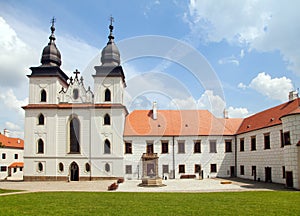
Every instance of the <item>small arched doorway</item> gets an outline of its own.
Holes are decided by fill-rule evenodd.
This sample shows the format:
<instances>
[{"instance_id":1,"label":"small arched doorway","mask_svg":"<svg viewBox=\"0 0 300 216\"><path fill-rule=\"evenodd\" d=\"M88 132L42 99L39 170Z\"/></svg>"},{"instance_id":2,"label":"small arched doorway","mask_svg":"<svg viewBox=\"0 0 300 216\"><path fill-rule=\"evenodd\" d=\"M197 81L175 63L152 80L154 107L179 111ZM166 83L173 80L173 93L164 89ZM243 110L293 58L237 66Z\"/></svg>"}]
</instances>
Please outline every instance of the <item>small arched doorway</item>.
<instances>
[{"instance_id":1,"label":"small arched doorway","mask_svg":"<svg viewBox=\"0 0 300 216\"><path fill-rule=\"evenodd\" d=\"M70 181L79 181L79 168L76 162L72 162L72 164L70 166Z\"/></svg>"}]
</instances>

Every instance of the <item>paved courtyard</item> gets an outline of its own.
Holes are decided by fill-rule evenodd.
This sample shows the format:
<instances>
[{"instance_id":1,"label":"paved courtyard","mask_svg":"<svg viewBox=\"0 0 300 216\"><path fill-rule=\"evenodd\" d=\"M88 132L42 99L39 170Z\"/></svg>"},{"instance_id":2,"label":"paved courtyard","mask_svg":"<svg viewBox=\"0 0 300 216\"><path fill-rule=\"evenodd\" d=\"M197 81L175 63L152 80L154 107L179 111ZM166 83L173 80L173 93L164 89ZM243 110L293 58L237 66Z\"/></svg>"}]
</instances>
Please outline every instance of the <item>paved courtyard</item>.
<instances>
[{"instance_id":1,"label":"paved courtyard","mask_svg":"<svg viewBox=\"0 0 300 216\"><path fill-rule=\"evenodd\" d=\"M245 191L262 190L266 191L279 190L284 190L284 186L279 184L266 183L262 182L256 182L248 180L234 179L218 179L206 179L202 180L192 179L168 180L162 181L165 186L159 187L142 187L138 186L141 182L141 180L127 180L123 183L119 185L117 192L210 192L233 191ZM27 192L52 191L85 191L96 192L107 191L108 186L114 182L116 182L112 180L104 180L100 181L92 181L70 182L0 182L0 189L9 189L24 190ZM220 184L225 181L231 184Z\"/></svg>"}]
</instances>

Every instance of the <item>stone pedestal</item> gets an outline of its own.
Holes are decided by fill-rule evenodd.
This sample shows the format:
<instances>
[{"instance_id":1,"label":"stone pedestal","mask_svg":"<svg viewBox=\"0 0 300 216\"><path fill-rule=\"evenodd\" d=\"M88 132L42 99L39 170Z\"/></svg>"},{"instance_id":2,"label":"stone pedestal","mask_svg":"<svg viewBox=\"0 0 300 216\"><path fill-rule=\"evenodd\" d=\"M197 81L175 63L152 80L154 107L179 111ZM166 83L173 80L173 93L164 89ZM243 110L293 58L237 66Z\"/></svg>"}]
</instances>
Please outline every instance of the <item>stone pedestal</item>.
<instances>
[{"instance_id":1,"label":"stone pedestal","mask_svg":"<svg viewBox=\"0 0 300 216\"><path fill-rule=\"evenodd\" d=\"M157 153L145 153L142 155L143 169L143 173L142 182L139 186L151 187L164 186L162 183L162 178L158 176L158 158Z\"/></svg>"},{"instance_id":2,"label":"stone pedestal","mask_svg":"<svg viewBox=\"0 0 300 216\"><path fill-rule=\"evenodd\" d=\"M153 187L158 186L163 186L162 182L162 178L158 177L154 178L142 178L142 184L141 182L140 186L150 186L148 187L155 186Z\"/></svg>"}]
</instances>

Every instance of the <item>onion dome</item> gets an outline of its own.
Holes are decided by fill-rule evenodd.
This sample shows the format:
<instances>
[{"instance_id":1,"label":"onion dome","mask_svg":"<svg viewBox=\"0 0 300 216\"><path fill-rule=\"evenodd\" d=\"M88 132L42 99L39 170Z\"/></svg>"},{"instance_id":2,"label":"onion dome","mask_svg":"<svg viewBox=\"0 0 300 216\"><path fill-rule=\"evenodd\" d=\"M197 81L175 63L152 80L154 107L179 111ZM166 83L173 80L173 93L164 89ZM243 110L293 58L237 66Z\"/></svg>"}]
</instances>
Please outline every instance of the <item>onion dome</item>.
<instances>
[{"instance_id":1,"label":"onion dome","mask_svg":"<svg viewBox=\"0 0 300 216\"><path fill-rule=\"evenodd\" d=\"M43 49L41 61L42 65L58 66L58 68L61 64L61 55L59 51L56 46L55 41L56 37L55 39L54 33L55 29L54 24L55 20L53 17L52 21L52 25L50 29L51 29L51 34L49 38L50 40L47 46Z\"/></svg>"},{"instance_id":2,"label":"onion dome","mask_svg":"<svg viewBox=\"0 0 300 216\"><path fill-rule=\"evenodd\" d=\"M109 40L107 44L103 49L102 51L101 62L103 66L119 66L120 64L120 53L117 47L114 42L114 37L112 33L113 29L114 28L112 24L113 20L112 16L111 19L111 24L109 25L110 33L108 37Z\"/></svg>"}]
</instances>

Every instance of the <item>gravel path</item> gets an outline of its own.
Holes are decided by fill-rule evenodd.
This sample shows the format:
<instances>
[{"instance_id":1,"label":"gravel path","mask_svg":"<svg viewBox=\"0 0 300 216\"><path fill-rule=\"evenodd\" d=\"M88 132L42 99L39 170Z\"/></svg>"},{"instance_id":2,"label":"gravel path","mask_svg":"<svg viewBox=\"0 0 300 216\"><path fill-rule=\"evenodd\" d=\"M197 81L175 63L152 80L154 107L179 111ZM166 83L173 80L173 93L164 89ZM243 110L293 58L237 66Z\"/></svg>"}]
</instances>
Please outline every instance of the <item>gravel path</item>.
<instances>
[{"instance_id":1,"label":"gravel path","mask_svg":"<svg viewBox=\"0 0 300 216\"><path fill-rule=\"evenodd\" d=\"M210 192L233 191L246 191L261 190L265 191L280 190L284 190L284 185L266 183L250 181L251 180L231 179L206 179L202 180L192 179L177 179L175 180L166 180L162 183L166 186L158 187L142 187L138 186L141 182L141 180L125 180L125 183L119 184L119 188L115 191L120 192ZM0 189L25 190L20 192L0 194L0 196L12 194L16 194L32 192L57 191L77 191L98 192L102 192L107 191L108 186L116 181L110 180L104 180L100 181L92 181L70 182L10 182L6 181L4 182L0 182ZM231 184L220 184L225 181Z\"/></svg>"}]
</instances>

